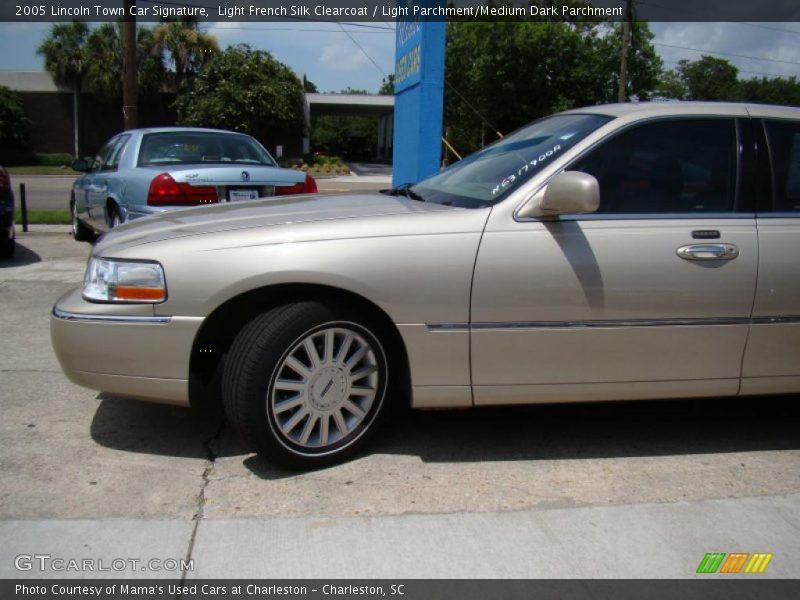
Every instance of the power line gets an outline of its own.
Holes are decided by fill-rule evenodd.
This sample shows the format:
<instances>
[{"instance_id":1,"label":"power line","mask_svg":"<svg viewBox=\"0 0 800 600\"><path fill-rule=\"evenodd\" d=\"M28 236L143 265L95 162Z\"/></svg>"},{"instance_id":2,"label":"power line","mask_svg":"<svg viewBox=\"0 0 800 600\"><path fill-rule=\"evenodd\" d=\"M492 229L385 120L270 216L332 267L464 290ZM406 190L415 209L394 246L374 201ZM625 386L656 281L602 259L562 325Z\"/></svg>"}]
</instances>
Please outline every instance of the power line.
<instances>
[{"instance_id":1,"label":"power line","mask_svg":"<svg viewBox=\"0 0 800 600\"><path fill-rule=\"evenodd\" d=\"M390 26L383 27L383 26L363 24L363 23L346 22L342 22L341 24L356 27L369 28L387 30L385 31L395 32L395 28Z\"/></svg>"},{"instance_id":2,"label":"power line","mask_svg":"<svg viewBox=\"0 0 800 600\"><path fill-rule=\"evenodd\" d=\"M354 38L349 31L345 30L341 23L338 23L340 28L350 39L359 49L370 61L385 78L387 75L386 73L379 65Z\"/></svg>"},{"instance_id":3,"label":"power line","mask_svg":"<svg viewBox=\"0 0 800 600\"><path fill-rule=\"evenodd\" d=\"M740 73L745 73L753 75L760 75L770 77L779 78L783 78L796 77L793 75L789 75L772 73L760 72L742 69L738 69L738 66L737 69ZM673 65L677 66L681 63L678 61L664 61L665 64Z\"/></svg>"},{"instance_id":4,"label":"power line","mask_svg":"<svg viewBox=\"0 0 800 600\"><path fill-rule=\"evenodd\" d=\"M800 31L768 26L760 24L752 23L740 22L739 25L747 26L751 27L756 28L787 33L795 35L800 35Z\"/></svg>"},{"instance_id":5,"label":"power line","mask_svg":"<svg viewBox=\"0 0 800 600\"><path fill-rule=\"evenodd\" d=\"M653 42L653 45L685 50L713 55L734 57L738 58L761 61L795 65L800 65L800 62L794 61L789 61L777 59L769 59L761 57L756 57L731 53L694 48L669 44L656 42Z\"/></svg>"},{"instance_id":6,"label":"power line","mask_svg":"<svg viewBox=\"0 0 800 600\"><path fill-rule=\"evenodd\" d=\"M479 110L472 105L446 78L445 82L478 117L499 137L502 138L503 136L482 114ZM350 39L359 49L372 63L384 77L388 77L386 73L370 55L340 23L338 25L343 32L347 34Z\"/></svg>"},{"instance_id":7,"label":"power line","mask_svg":"<svg viewBox=\"0 0 800 600\"><path fill-rule=\"evenodd\" d=\"M488 120L484 117L482 113L469 102L463 94L445 78L445 84L450 87L451 90L480 118L499 138L503 138L503 134L498 131Z\"/></svg>"}]
</instances>

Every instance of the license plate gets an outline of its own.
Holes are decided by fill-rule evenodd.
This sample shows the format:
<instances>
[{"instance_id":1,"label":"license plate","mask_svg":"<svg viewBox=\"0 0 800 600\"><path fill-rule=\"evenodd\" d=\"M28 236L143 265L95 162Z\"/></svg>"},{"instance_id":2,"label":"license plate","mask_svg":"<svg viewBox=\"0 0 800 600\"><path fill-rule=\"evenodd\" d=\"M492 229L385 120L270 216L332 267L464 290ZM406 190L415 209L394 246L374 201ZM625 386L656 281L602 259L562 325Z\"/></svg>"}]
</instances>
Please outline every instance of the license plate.
<instances>
[{"instance_id":1,"label":"license plate","mask_svg":"<svg viewBox=\"0 0 800 600\"><path fill-rule=\"evenodd\" d=\"M232 202L248 200L252 200L259 197L259 191L256 189L236 189L232 190L229 190L228 195L229 201Z\"/></svg>"}]
</instances>

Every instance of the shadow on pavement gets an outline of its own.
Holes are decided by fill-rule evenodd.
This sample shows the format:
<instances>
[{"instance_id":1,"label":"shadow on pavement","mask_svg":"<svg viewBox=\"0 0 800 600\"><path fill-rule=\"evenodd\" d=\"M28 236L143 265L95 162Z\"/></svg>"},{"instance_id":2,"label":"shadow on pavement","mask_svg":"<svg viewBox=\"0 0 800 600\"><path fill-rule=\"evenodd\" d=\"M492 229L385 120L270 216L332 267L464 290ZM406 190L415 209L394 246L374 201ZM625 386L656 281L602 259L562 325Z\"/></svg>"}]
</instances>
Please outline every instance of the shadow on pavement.
<instances>
[{"instance_id":1,"label":"shadow on pavement","mask_svg":"<svg viewBox=\"0 0 800 600\"><path fill-rule=\"evenodd\" d=\"M504 407L459 411L404 411L377 433L363 454L392 454L418 456L425 462L529 461L637 457L800 449L800 399L796 396L763 397ZM238 435L223 427L221 415L140 402L101 395L102 400L91 425L91 436L99 444L122 451L207 459L210 447L215 457L248 456L243 463L254 474L265 479L280 479L293 476L298 472L278 468L250 452Z\"/></svg>"},{"instance_id":2,"label":"shadow on pavement","mask_svg":"<svg viewBox=\"0 0 800 600\"><path fill-rule=\"evenodd\" d=\"M192 458L204 458L244 454L247 449L236 439L223 445L229 450L221 451L220 437L224 432L224 418L218 413L174 407L121 398L106 394L101 394L97 397L102 400L91 423L90 432L92 439L102 446L123 451L148 454Z\"/></svg>"},{"instance_id":3,"label":"shadow on pavement","mask_svg":"<svg viewBox=\"0 0 800 600\"><path fill-rule=\"evenodd\" d=\"M479 409L471 412L448 413L438 412L409 414L403 423L377 438L372 447L373 452L417 455L425 462L505 461L524 460L558 460L680 455L792 449L800 449L800 406L796 397L736 398L536 406Z\"/></svg>"},{"instance_id":4,"label":"shadow on pavement","mask_svg":"<svg viewBox=\"0 0 800 600\"><path fill-rule=\"evenodd\" d=\"M392 454L417 456L427 463L501 461L561 460L658 456L800 449L800 403L797 397L770 397L709 399L485 408L462 411L408 411L377 433L364 453ZM297 474L277 468L258 456L251 456L243 463L252 473L266 479L278 479Z\"/></svg>"},{"instance_id":5,"label":"shadow on pavement","mask_svg":"<svg viewBox=\"0 0 800 600\"><path fill-rule=\"evenodd\" d=\"M41 262L41 257L35 252L26 247L17 240L15 247L14 257L9 260L0 260L0 269L4 268L15 267Z\"/></svg>"}]
</instances>

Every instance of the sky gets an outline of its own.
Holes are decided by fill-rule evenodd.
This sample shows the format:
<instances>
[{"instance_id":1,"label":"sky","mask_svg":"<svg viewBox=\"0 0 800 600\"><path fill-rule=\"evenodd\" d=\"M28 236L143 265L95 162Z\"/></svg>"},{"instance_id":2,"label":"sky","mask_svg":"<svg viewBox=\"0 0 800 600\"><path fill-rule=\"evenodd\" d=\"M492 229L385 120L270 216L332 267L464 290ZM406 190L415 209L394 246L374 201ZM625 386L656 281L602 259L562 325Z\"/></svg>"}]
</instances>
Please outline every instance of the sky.
<instances>
[{"instance_id":1,"label":"sky","mask_svg":"<svg viewBox=\"0 0 800 600\"><path fill-rule=\"evenodd\" d=\"M221 49L236 43L247 43L258 49L268 50L274 57L290 66L299 75L305 74L322 91L339 91L347 87L377 92L383 77L394 69L394 35L392 23L361 23L341 24L305 22L281 23L259 22L221 22L207 24L207 31L217 37ZM651 23L657 50L669 69L682 59L694 60L709 53L729 60L740 69L742 78L769 76L800 76L800 23ZM0 69L21 70L43 70L43 63L34 51L49 29L49 23L0 23Z\"/></svg>"}]
</instances>

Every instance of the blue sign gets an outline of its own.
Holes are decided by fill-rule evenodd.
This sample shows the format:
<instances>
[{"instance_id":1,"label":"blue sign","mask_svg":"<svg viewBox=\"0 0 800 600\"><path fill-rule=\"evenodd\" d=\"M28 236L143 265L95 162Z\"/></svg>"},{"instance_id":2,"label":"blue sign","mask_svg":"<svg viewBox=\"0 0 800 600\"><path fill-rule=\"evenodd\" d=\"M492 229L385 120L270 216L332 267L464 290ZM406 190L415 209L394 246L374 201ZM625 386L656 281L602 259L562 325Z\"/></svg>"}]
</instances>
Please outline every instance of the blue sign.
<instances>
[{"instance_id":1,"label":"blue sign","mask_svg":"<svg viewBox=\"0 0 800 600\"><path fill-rule=\"evenodd\" d=\"M417 182L437 172L440 166L443 119L445 38L445 22L440 22L409 19L398 20L396 30L395 99L393 153L393 186ZM432 4L443 4L435 0Z\"/></svg>"}]
</instances>

